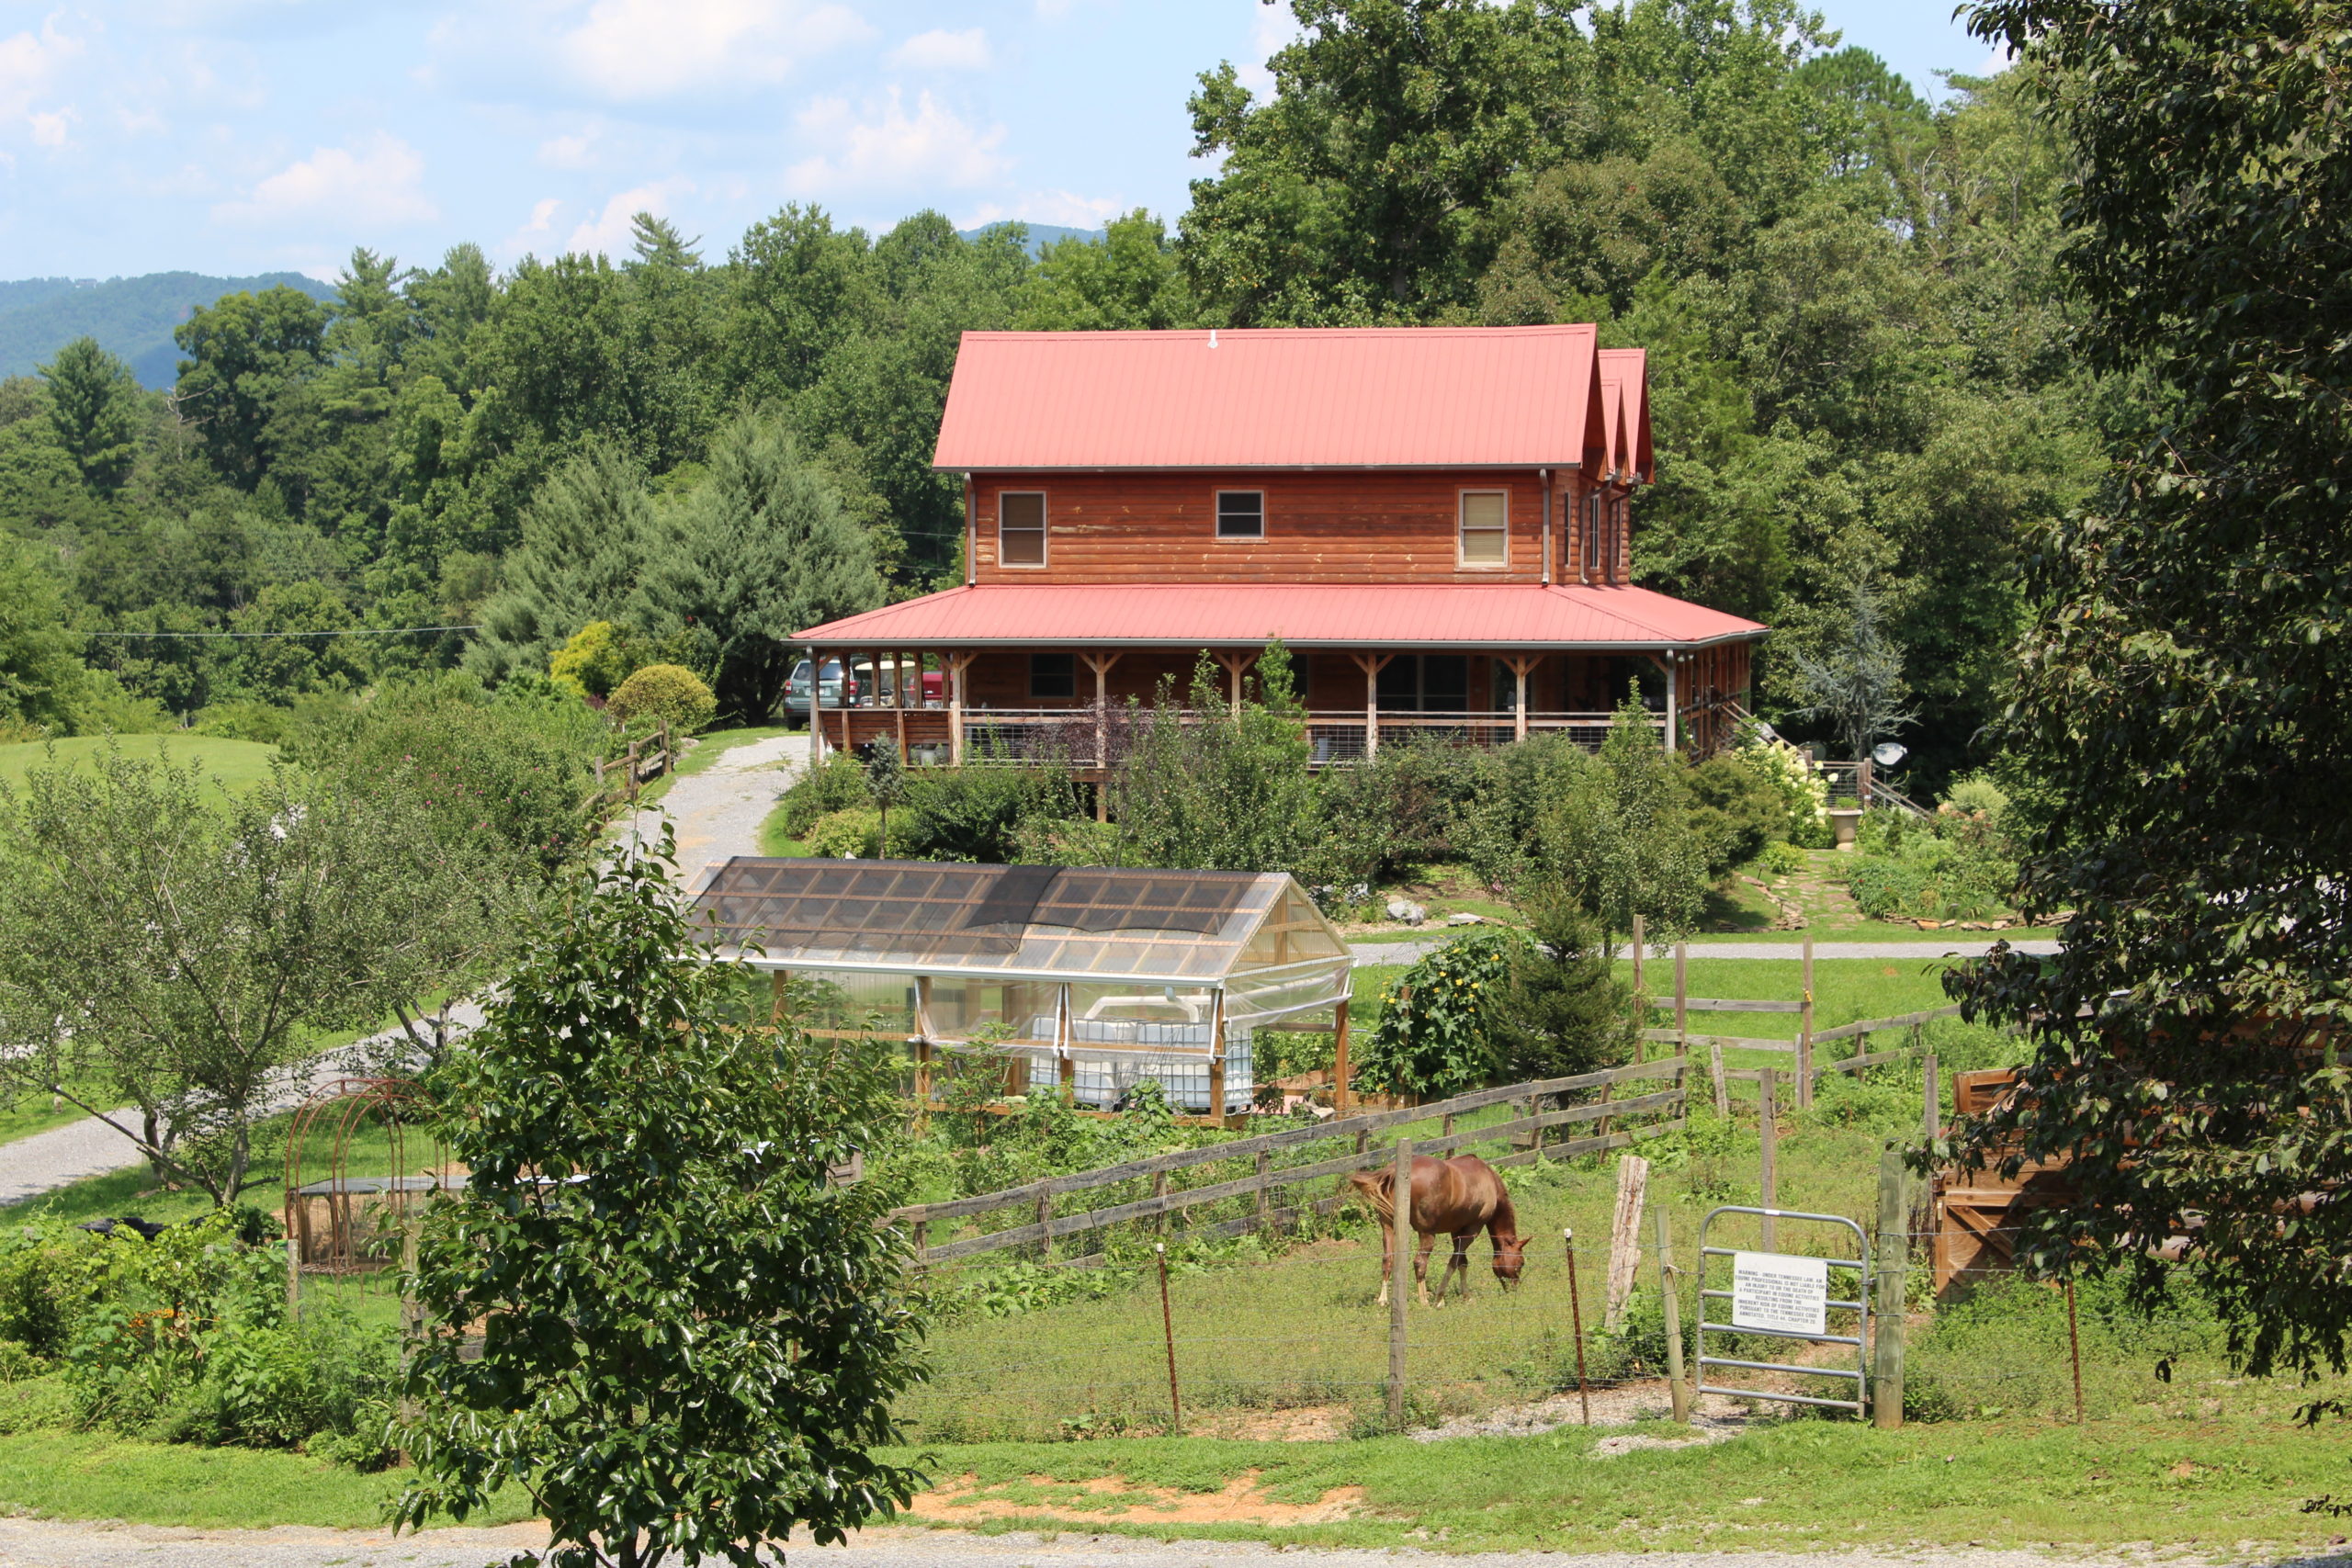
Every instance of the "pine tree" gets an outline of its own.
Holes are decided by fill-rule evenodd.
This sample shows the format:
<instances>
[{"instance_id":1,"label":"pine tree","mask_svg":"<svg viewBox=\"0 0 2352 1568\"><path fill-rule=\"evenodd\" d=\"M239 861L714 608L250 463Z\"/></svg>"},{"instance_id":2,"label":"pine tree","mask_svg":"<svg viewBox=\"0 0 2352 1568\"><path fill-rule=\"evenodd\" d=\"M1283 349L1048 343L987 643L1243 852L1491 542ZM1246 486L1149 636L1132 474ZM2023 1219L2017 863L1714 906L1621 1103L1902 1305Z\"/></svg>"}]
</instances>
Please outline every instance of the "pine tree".
<instances>
[{"instance_id":1,"label":"pine tree","mask_svg":"<svg viewBox=\"0 0 2352 1568\"><path fill-rule=\"evenodd\" d=\"M39 367L49 387L51 418L58 439L91 489L107 494L120 489L135 460L140 389L128 364L102 348L94 337L84 336L63 346L51 364Z\"/></svg>"},{"instance_id":2,"label":"pine tree","mask_svg":"<svg viewBox=\"0 0 2352 1568\"><path fill-rule=\"evenodd\" d=\"M705 483L664 516L639 599L638 617L658 637L690 631L708 649L721 709L755 723L774 713L797 653L793 634L814 625L879 604L883 591L865 536L844 513L837 495L821 472L805 461L780 420L766 413L738 416L713 440Z\"/></svg>"},{"instance_id":3,"label":"pine tree","mask_svg":"<svg viewBox=\"0 0 2352 1568\"><path fill-rule=\"evenodd\" d=\"M521 544L505 562L506 587L483 610L484 631L468 653L469 668L493 680L517 669L545 670L549 653L593 621L624 622L644 570L655 529L654 512L639 469L618 446L595 441L548 476L524 513Z\"/></svg>"}]
</instances>

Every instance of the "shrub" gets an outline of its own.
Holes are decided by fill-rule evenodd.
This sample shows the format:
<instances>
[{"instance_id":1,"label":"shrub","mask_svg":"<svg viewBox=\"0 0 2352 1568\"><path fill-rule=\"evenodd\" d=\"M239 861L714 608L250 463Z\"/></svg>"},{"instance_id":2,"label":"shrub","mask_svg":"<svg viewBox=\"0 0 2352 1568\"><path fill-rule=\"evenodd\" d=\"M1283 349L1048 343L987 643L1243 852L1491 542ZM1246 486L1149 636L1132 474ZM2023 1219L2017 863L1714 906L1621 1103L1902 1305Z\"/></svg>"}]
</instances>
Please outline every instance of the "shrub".
<instances>
[{"instance_id":1,"label":"shrub","mask_svg":"<svg viewBox=\"0 0 2352 1568\"><path fill-rule=\"evenodd\" d=\"M1353 1077L1363 1088L1376 1092L1439 1098L1489 1081L1498 1063L1490 1024L1501 1006L1512 966L1526 941L1515 931L1481 931L1456 940L1420 960L1401 977L1358 1056Z\"/></svg>"},{"instance_id":2,"label":"shrub","mask_svg":"<svg viewBox=\"0 0 2352 1568\"><path fill-rule=\"evenodd\" d=\"M690 670L672 662L644 665L628 676L611 694L608 710L625 722L642 717L668 723L676 732L692 733L708 724L717 712L717 699L707 685Z\"/></svg>"},{"instance_id":3,"label":"shrub","mask_svg":"<svg viewBox=\"0 0 2352 1568\"><path fill-rule=\"evenodd\" d=\"M1786 797L1774 783L1732 755L1720 755L1693 766L1684 779L1692 803L1688 818L1690 830L1704 846L1709 872L1717 878L1758 857L1770 841L1786 840L1793 824Z\"/></svg>"},{"instance_id":4,"label":"shrub","mask_svg":"<svg viewBox=\"0 0 2352 1568\"><path fill-rule=\"evenodd\" d=\"M1077 807L1076 788L1066 769L1052 765L1027 765L985 756L958 767L917 769L908 776L900 804L893 813L892 841L913 858L1002 863L1020 857L1022 829L1030 823L1057 824L1074 819Z\"/></svg>"},{"instance_id":5,"label":"shrub","mask_svg":"<svg viewBox=\"0 0 2352 1568\"><path fill-rule=\"evenodd\" d=\"M811 856L829 859L852 858L876 858L880 854L881 815L872 807L857 807L832 812L817 819L801 838Z\"/></svg>"},{"instance_id":6,"label":"shrub","mask_svg":"<svg viewBox=\"0 0 2352 1568\"><path fill-rule=\"evenodd\" d=\"M595 838L599 826L582 807L594 786L594 762L605 748L609 728L587 705L542 682L510 680L493 696L463 674L387 682L364 703L308 709L284 746L288 761L367 792L398 792L422 805L435 817L438 835L447 846L472 844L492 855L524 857L550 871L567 861Z\"/></svg>"},{"instance_id":7,"label":"shrub","mask_svg":"<svg viewBox=\"0 0 2352 1568\"><path fill-rule=\"evenodd\" d=\"M1802 750L1782 739L1764 739L1759 732L1754 732L1731 755L1733 760L1770 786L1788 813L1788 827L1783 836L1792 843L1809 848L1826 847L1831 840L1827 817L1828 792L1826 777Z\"/></svg>"},{"instance_id":8,"label":"shrub","mask_svg":"<svg viewBox=\"0 0 2352 1568\"><path fill-rule=\"evenodd\" d=\"M596 620L586 624L550 656L548 675L558 688L575 696L605 698L629 676L635 667L626 635L608 621Z\"/></svg>"},{"instance_id":9,"label":"shrub","mask_svg":"<svg viewBox=\"0 0 2352 1568\"><path fill-rule=\"evenodd\" d=\"M837 750L831 753L823 765L802 773L778 799L786 835L805 841L818 818L838 812L871 807L864 768L854 755Z\"/></svg>"}]
</instances>

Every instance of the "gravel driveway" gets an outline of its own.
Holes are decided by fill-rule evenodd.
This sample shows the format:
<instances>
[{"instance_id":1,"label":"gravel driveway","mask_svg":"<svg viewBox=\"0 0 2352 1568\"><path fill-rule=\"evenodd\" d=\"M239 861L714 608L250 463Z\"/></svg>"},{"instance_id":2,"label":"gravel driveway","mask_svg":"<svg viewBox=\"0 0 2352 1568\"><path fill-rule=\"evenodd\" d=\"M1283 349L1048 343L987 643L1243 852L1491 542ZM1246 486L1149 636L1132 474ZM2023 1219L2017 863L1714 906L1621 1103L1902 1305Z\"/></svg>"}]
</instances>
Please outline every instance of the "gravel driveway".
<instances>
[{"instance_id":1,"label":"gravel driveway","mask_svg":"<svg viewBox=\"0 0 2352 1568\"><path fill-rule=\"evenodd\" d=\"M732 856L759 854L759 829L781 793L808 761L811 735L806 730L731 748L702 772L676 778L659 806L637 813L619 831L653 838L665 813L675 829L679 877L691 890L706 869Z\"/></svg>"},{"instance_id":2,"label":"gravel driveway","mask_svg":"<svg viewBox=\"0 0 2352 1568\"><path fill-rule=\"evenodd\" d=\"M264 1531L213 1531L0 1519L0 1564L11 1568L481 1568L543 1542L543 1533L528 1526L490 1530L447 1529L393 1539L382 1531L342 1531L290 1528ZM921 1529L870 1529L843 1548L792 1547L792 1563L837 1568L1399 1568L1399 1564L1462 1565L1463 1556L1403 1551L1306 1549L1202 1540L1170 1542L1066 1533L1048 1538L1020 1532L987 1536ZM2051 1557L2025 1551L1904 1549L1810 1554L1658 1552L1481 1554L1479 1568L2078 1568L2107 1563L2145 1568L2145 1551ZM2277 1568L2342 1568L2342 1558L2267 1559ZM2166 1563L2243 1561L2165 1555Z\"/></svg>"}]
</instances>

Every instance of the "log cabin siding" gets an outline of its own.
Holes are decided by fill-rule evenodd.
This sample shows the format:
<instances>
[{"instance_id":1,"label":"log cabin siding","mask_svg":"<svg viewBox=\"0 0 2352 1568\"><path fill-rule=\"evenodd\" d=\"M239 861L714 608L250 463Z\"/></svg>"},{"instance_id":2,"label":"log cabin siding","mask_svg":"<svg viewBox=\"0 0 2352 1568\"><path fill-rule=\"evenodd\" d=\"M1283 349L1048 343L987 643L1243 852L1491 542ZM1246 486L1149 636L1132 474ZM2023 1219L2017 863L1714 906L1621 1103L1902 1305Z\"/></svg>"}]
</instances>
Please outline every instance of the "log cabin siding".
<instances>
[{"instance_id":1,"label":"log cabin siding","mask_svg":"<svg viewBox=\"0 0 2352 1568\"><path fill-rule=\"evenodd\" d=\"M973 577L979 583L1287 581L1369 583L1539 581L1543 580L1543 483L1534 469L1494 470L980 473L972 477ZM1502 490L1509 494L1509 561L1504 568L1463 566L1459 557L1459 496L1464 490ZM998 497L1005 491L1043 491L1046 496L1046 564L1042 567L1006 567L998 557ZM1572 558L1566 553L1583 507L1577 471L1554 471L1554 580L1576 581ZM1227 490L1261 491L1265 498L1264 537L1249 541L1216 537L1216 495Z\"/></svg>"}]
</instances>

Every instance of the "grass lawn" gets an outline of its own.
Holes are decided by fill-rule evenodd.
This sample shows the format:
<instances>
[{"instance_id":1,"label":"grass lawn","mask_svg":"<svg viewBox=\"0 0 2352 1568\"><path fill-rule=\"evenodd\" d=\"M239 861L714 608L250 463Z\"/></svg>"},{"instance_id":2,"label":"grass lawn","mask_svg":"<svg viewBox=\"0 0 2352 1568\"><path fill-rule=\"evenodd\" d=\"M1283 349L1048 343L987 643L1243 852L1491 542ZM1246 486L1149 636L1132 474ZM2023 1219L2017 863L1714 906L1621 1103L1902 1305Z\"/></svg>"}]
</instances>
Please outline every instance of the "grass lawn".
<instances>
[{"instance_id":1,"label":"grass lawn","mask_svg":"<svg viewBox=\"0 0 2352 1568\"><path fill-rule=\"evenodd\" d=\"M155 1444L102 1435L44 1430L0 1438L0 1509L42 1517L124 1520L140 1524L218 1529L296 1525L347 1529L379 1527L404 1482L399 1470L370 1475L286 1452ZM532 1517L528 1498L509 1489L468 1523L481 1526L506 1524Z\"/></svg>"},{"instance_id":2,"label":"grass lawn","mask_svg":"<svg viewBox=\"0 0 2352 1568\"><path fill-rule=\"evenodd\" d=\"M174 732L159 736L74 737L45 742L26 742L0 746L0 781L20 787L30 770L48 765L52 747L58 762L85 768L109 745L118 746L126 756L150 760L161 752L175 765L184 767L195 761L232 793L253 787L267 777L277 748L266 744Z\"/></svg>"},{"instance_id":3,"label":"grass lawn","mask_svg":"<svg viewBox=\"0 0 2352 1568\"><path fill-rule=\"evenodd\" d=\"M977 1477L977 1499L1053 1512L1061 1525L1134 1535L1261 1540L1299 1545L1618 1552L1659 1550L1824 1551L1918 1544L2084 1548L2147 1541L2226 1554L2252 1545L2322 1551L2336 1524L2300 1511L2303 1499L2341 1486L2341 1446L2275 1421L2145 1422L2110 1419L2079 1427L1997 1423L1914 1426L1891 1433L1841 1421L1771 1422L1720 1446L1592 1456L1594 1434L1575 1427L1544 1437L1455 1439L1437 1448L1396 1438L1344 1443L1244 1442L1193 1438L946 1446L919 1450L937 1478ZM1354 1518L1299 1525L1154 1523L1149 1498L1126 1505L1080 1483L1104 1475L1179 1494L1213 1493L1243 1477L1270 1500L1310 1505L1343 1488L1362 1488ZM1671 1438L1677 1428L1653 1423L1644 1432ZM1035 1528L1001 1517L991 1529Z\"/></svg>"}]
</instances>

